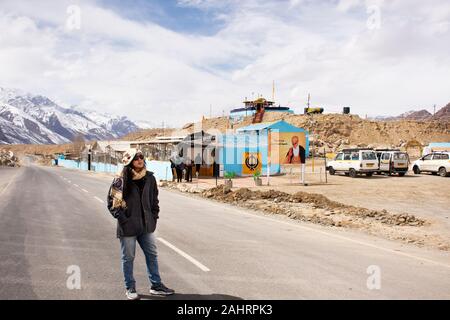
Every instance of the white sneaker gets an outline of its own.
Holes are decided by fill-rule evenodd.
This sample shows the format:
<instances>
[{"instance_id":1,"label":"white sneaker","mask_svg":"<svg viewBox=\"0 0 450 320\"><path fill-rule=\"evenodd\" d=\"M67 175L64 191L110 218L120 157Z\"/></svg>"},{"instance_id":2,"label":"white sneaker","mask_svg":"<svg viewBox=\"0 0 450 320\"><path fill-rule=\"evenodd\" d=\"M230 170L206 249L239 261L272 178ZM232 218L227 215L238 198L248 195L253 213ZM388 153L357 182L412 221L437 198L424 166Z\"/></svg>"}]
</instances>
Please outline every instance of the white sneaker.
<instances>
[{"instance_id":1,"label":"white sneaker","mask_svg":"<svg viewBox=\"0 0 450 320\"><path fill-rule=\"evenodd\" d=\"M127 299L132 300L137 300L139 297L135 289L136 288L130 288L132 289L127 289L126 293Z\"/></svg>"}]
</instances>

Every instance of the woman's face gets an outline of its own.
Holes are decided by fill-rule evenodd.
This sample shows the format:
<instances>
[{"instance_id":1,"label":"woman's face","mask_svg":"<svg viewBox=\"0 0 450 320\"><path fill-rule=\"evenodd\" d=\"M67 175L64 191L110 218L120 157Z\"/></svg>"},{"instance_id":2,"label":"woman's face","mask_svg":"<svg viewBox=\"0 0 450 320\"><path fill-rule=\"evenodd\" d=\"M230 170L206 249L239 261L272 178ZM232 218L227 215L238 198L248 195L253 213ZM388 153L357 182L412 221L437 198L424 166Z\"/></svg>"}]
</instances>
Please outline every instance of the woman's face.
<instances>
[{"instance_id":1,"label":"woman's face","mask_svg":"<svg viewBox=\"0 0 450 320\"><path fill-rule=\"evenodd\" d=\"M133 168L138 170L143 169L145 165L144 158L143 154L142 153L137 153L133 159L132 164Z\"/></svg>"}]
</instances>

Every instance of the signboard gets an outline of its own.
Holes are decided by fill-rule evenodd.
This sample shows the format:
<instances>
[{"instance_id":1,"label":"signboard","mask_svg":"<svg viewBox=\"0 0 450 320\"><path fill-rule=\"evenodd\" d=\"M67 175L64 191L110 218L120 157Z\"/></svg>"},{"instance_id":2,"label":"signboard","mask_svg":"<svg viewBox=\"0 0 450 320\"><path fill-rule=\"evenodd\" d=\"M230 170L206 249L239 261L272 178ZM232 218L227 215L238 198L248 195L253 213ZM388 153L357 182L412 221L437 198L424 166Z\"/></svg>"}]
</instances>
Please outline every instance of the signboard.
<instances>
[{"instance_id":1,"label":"signboard","mask_svg":"<svg viewBox=\"0 0 450 320\"><path fill-rule=\"evenodd\" d=\"M306 148L306 137L304 132L270 132L270 159L272 164L298 164L305 163L307 153Z\"/></svg>"},{"instance_id":2,"label":"signboard","mask_svg":"<svg viewBox=\"0 0 450 320\"><path fill-rule=\"evenodd\" d=\"M242 170L242 174L252 175L253 173L258 171L261 172L262 170L261 152L245 152L243 153Z\"/></svg>"}]
</instances>

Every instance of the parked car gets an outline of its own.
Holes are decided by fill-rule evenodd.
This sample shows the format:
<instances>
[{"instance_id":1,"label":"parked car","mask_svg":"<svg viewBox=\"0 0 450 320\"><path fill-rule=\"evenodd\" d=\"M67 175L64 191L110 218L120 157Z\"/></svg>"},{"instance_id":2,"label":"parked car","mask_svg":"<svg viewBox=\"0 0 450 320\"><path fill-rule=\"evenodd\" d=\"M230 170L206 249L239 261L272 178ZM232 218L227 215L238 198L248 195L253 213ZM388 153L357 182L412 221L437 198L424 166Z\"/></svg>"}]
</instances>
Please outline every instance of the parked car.
<instances>
[{"instance_id":1,"label":"parked car","mask_svg":"<svg viewBox=\"0 0 450 320\"><path fill-rule=\"evenodd\" d=\"M386 173L390 175L397 173L399 176L403 176L407 173L409 164L410 163L408 154L397 149L393 150L394 149L378 149L374 151L376 151L377 157L379 164L379 168L378 173Z\"/></svg>"},{"instance_id":2,"label":"parked car","mask_svg":"<svg viewBox=\"0 0 450 320\"><path fill-rule=\"evenodd\" d=\"M375 152L371 149L344 149L336 155L334 159L327 164L327 169L331 175L341 172L354 178L359 174L364 174L367 176L372 176L374 172L377 172L379 168L377 157Z\"/></svg>"},{"instance_id":3,"label":"parked car","mask_svg":"<svg viewBox=\"0 0 450 320\"><path fill-rule=\"evenodd\" d=\"M414 162L413 167L413 171L415 174L419 174L423 172L430 172L433 174L438 174L443 177L449 176L450 172L450 152L436 152L424 156Z\"/></svg>"}]
</instances>

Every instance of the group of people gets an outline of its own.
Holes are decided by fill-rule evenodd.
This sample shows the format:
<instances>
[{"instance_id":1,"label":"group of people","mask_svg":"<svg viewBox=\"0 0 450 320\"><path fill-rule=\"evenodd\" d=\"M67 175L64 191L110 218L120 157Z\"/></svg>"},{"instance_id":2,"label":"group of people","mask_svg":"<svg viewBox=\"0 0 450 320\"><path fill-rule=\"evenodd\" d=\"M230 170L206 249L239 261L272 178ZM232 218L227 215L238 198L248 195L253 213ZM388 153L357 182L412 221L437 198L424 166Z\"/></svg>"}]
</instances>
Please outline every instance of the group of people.
<instances>
[{"instance_id":1,"label":"group of people","mask_svg":"<svg viewBox=\"0 0 450 320\"><path fill-rule=\"evenodd\" d=\"M177 153L176 153L170 158L172 173L173 177L177 179L177 182L182 182L183 178L183 173L186 182L192 182L193 168L195 164L196 172L199 172L201 167L202 159L199 154L196 156L194 161L189 157L184 158Z\"/></svg>"}]
</instances>

